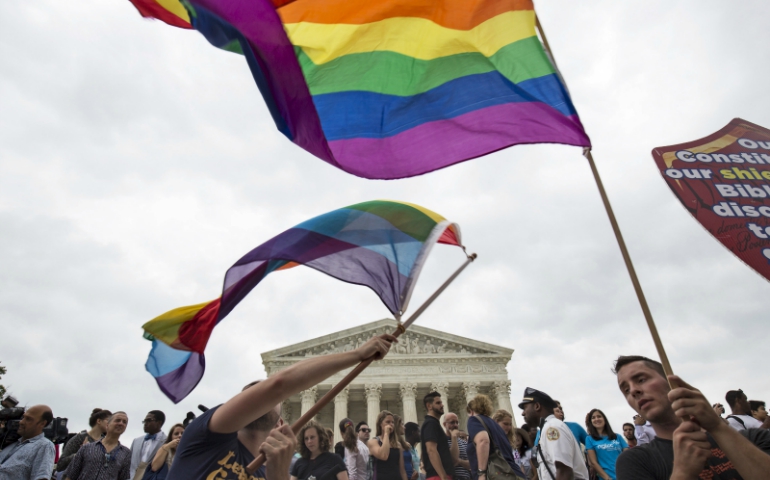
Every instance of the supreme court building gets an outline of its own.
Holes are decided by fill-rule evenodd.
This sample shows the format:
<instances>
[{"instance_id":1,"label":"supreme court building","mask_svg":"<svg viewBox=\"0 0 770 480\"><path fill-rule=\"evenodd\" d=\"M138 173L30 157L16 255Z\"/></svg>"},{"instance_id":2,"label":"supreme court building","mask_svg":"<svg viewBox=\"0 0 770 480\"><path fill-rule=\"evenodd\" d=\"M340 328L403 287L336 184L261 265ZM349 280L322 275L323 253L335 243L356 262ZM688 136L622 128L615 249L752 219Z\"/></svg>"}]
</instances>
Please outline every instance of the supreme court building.
<instances>
[{"instance_id":1,"label":"supreme court building","mask_svg":"<svg viewBox=\"0 0 770 480\"><path fill-rule=\"evenodd\" d=\"M335 432L335 442L340 440L338 423L347 416L356 423L366 420L374 433L376 417L382 409L402 416L403 421L421 424L425 414L421 399L429 392L436 391L441 394L445 410L457 413L460 418L461 429L465 430L467 417L465 411L466 403L480 392L488 395L496 408L503 408L513 413L514 425L517 412L513 411L510 396L510 382L506 368L514 350L412 324L384 360L373 363L316 416L317 421ZM278 349L263 353L262 358L268 376L309 357L353 350L375 335L392 332L397 324L394 319L384 319ZM324 382L286 400L283 405L282 416L290 423L297 419L349 372L350 368L331 377Z\"/></svg>"}]
</instances>

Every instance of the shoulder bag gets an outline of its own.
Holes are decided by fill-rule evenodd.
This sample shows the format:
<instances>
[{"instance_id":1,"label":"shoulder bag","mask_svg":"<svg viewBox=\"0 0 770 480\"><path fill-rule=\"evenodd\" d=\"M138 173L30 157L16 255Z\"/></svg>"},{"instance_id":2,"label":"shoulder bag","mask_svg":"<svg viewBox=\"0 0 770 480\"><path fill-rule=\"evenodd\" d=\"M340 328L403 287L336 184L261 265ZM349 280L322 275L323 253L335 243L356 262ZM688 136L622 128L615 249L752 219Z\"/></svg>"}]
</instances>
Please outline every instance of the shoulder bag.
<instances>
[{"instance_id":1,"label":"shoulder bag","mask_svg":"<svg viewBox=\"0 0 770 480\"><path fill-rule=\"evenodd\" d=\"M499 448L495 446L491 433L489 429L484 421L483 417L477 417L486 431L488 435L490 443L490 448L487 465L487 480L526 480L519 476L518 476L502 455Z\"/></svg>"}]
</instances>

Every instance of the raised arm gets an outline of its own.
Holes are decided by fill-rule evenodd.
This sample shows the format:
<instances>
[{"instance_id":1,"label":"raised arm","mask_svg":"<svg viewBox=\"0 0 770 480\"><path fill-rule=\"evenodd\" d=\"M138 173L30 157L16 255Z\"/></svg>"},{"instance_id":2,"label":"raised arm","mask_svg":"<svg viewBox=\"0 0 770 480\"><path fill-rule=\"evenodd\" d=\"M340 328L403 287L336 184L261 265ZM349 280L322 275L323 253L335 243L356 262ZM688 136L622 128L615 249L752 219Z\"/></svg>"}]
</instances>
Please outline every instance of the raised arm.
<instances>
[{"instance_id":1,"label":"raised arm","mask_svg":"<svg viewBox=\"0 0 770 480\"><path fill-rule=\"evenodd\" d=\"M160 470L167 459L169 453L172 448L176 449L181 439L177 438L168 443L165 444L160 447L157 452L151 463L150 467L153 472L156 472Z\"/></svg>"},{"instance_id":2,"label":"raised arm","mask_svg":"<svg viewBox=\"0 0 770 480\"><path fill-rule=\"evenodd\" d=\"M269 378L240 393L218 408L209 421L209 429L216 433L234 433L263 415L287 398L319 383L334 374L373 356L378 360L386 355L391 345L396 339L391 334L374 337L356 350L304 360L281 371Z\"/></svg>"},{"instance_id":3,"label":"raised arm","mask_svg":"<svg viewBox=\"0 0 770 480\"><path fill-rule=\"evenodd\" d=\"M721 421L702 393L682 380L678 376L672 375L668 377L673 385L682 385L668 393L669 398L672 402L672 407L678 417L689 417L695 421L685 422L674 432L674 464L676 470L677 462L677 453L686 454L684 451L677 452L677 439L685 435L692 436L698 434L694 431L697 425L709 432L719 446L744 480L759 480L765 478L770 470L770 456L759 448L733 428ZM676 478L672 473L672 479Z\"/></svg>"},{"instance_id":4,"label":"raised arm","mask_svg":"<svg viewBox=\"0 0 770 480\"><path fill-rule=\"evenodd\" d=\"M370 452L376 459L383 461L387 461L390 451L391 446L390 443L390 433L393 427L390 425L385 425L382 440L381 438L382 444L381 446L376 438L372 438L367 442L367 446Z\"/></svg>"}]
</instances>

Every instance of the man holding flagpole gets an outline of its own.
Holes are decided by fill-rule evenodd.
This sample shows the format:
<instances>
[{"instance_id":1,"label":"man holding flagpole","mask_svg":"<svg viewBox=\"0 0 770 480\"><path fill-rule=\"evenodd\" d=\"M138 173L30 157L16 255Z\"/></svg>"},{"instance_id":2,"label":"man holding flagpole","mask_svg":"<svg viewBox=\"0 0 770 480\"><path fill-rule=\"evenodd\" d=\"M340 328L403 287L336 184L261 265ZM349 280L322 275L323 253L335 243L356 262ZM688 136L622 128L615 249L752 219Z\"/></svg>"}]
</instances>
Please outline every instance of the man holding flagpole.
<instances>
[{"instance_id":1,"label":"man holding flagpole","mask_svg":"<svg viewBox=\"0 0 770 480\"><path fill-rule=\"evenodd\" d=\"M385 334L373 338L356 350L308 359L295 364L264 380L247 385L242 391L223 404L210 409L191 423L182 437L168 480L257 480L266 478L270 480L289 480L289 465L296 446L296 439L290 427L283 422L280 415L280 407L283 400L315 385L338 372L373 357L377 360L383 359L396 339L391 335ZM262 452L268 457L266 467L261 467L252 475L248 475L245 469Z\"/></svg>"}]
</instances>

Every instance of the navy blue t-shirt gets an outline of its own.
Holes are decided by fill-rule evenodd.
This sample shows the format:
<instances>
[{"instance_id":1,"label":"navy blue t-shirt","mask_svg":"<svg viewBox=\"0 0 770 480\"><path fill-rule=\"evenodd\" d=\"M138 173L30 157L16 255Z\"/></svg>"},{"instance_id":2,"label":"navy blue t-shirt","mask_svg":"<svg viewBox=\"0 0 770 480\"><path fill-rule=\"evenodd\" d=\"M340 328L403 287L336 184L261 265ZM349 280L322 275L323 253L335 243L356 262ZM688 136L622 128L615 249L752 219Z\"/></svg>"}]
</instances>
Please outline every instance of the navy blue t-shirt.
<instances>
[{"instance_id":1,"label":"navy blue t-shirt","mask_svg":"<svg viewBox=\"0 0 770 480\"><path fill-rule=\"evenodd\" d=\"M471 475L474 480L478 480L478 462L476 448L474 441L477 434L486 430L479 421L483 420L489 431L490 437L490 454L495 450L499 449L503 457L517 475L523 478L527 478L516 463L513 456L512 448L508 439L501 427L492 419L488 417L480 415L476 415L468 418L467 424L469 437L467 450L468 458L471 468Z\"/></svg>"},{"instance_id":2,"label":"navy blue t-shirt","mask_svg":"<svg viewBox=\"0 0 770 480\"><path fill-rule=\"evenodd\" d=\"M172 480L205 480L209 479L226 480L265 480L265 466L260 467L254 475L248 476L245 471L246 466L256 457L237 439L237 432L226 434L211 432L207 426L213 414L220 406L208 410L188 425L183 435L167 479Z\"/></svg>"}]
</instances>

